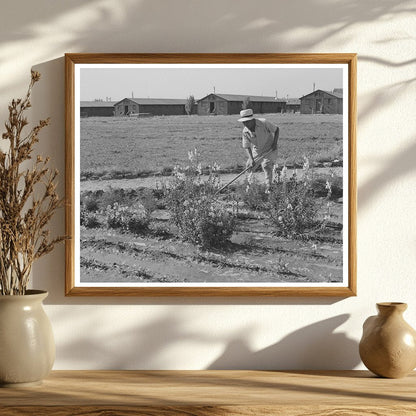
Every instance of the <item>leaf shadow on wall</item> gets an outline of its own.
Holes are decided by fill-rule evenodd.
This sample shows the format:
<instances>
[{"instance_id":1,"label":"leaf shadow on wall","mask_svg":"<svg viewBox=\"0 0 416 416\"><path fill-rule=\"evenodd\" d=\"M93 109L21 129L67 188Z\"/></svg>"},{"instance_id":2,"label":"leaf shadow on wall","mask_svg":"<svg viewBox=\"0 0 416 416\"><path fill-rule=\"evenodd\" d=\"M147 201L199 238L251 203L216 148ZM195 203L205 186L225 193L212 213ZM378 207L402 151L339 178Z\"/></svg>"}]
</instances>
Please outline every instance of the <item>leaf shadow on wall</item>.
<instances>
[{"instance_id":1,"label":"leaf shadow on wall","mask_svg":"<svg viewBox=\"0 0 416 416\"><path fill-rule=\"evenodd\" d=\"M273 44L275 51L285 47L285 51L302 52L316 47L319 43L344 31L354 25L375 21L381 17L412 12L411 3L407 0L380 0L375 4L358 0L346 2L337 2L335 12L326 4L318 0L310 0L306 6L303 0L292 0L281 7L273 0L263 0L261 8L253 1L241 1L237 11L234 2L224 2L220 0L206 1L178 1L175 7L167 9L164 0L156 0L150 3L146 2L134 3L125 6L123 18L115 18L111 10L98 3L96 7L95 22L90 22L96 30L90 31L91 25L85 28L85 34L81 32L78 40L82 39L81 50L96 50L97 46L102 44L102 38L106 39L105 49L131 52L131 46L120 43L120 33L124 33L129 28L128 36L140 40L140 51L158 52L177 51L178 46L189 51L210 52L217 51L253 52L261 50L261 46ZM309 35L298 40L293 34L294 29L304 29ZM167 36L167 28L182 27L182 31L175 36ZM193 19L184 19L185 13ZM223 36L211 36L215 33Z\"/></svg>"},{"instance_id":2,"label":"leaf shadow on wall","mask_svg":"<svg viewBox=\"0 0 416 416\"><path fill-rule=\"evenodd\" d=\"M210 364L207 369L267 369L274 368L279 370L300 368L305 370L324 369L338 369L353 368L361 362L358 353L358 343L341 332L334 331L349 319L350 314L343 314L321 321L317 322L292 332L277 343L257 351L253 351L250 347L246 337L237 338L229 342L224 350L223 354Z\"/></svg>"},{"instance_id":3,"label":"leaf shadow on wall","mask_svg":"<svg viewBox=\"0 0 416 416\"><path fill-rule=\"evenodd\" d=\"M358 188L358 199L359 207L365 207L387 186L391 183L399 180L416 169L416 139L415 141L387 159L380 163L381 166L376 174ZM391 98L394 94L395 100L399 99L401 95L407 92L409 88L413 88L416 78L403 81L381 88L372 94L372 97L365 107L360 110L358 117L358 125L366 122L370 120L375 111L379 111L385 107L391 106ZM390 140L395 138L382 137L383 140ZM416 132L410 130L410 134L415 134ZM388 65L394 67L395 63Z\"/></svg>"},{"instance_id":4,"label":"leaf shadow on wall","mask_svg":"<svg viewBox=\"0 0 416 416\"><path fill-rule=\"evenodd\" d=\"M282 5L274 0L264 0L261 7L249 0L240 2L237 9L234 2L221 0L199 1L177 0L174 7L166 7L165 0L144 1L130 0L116 3L106 0L55 2L48 0L38 0L35 7L21 7L20 2L10 2L0 17L0 64L18 61L20 67L32 65L35 56L59 56L64 52L154 52L270 52L299 52L318 51L321 44L332 38L336 41L349 41L352 35L344 33L349 29L394 16L404 15L415 11L410 0L380 0L376 3L357 0L347 2L337 1L333 8L318 0L309 0L307 4L301 0L293 0ZM0 96L20 81L16 79L7 79L6 83L0 85ZM6 53L1 53L3 45ZM25 53L26 44L30 45Z\"/></svg>"},{"instance_id":5,"label":"leaf shadow on wall","mask_svg":"<svg viewBox=\"0 0 416 416\"><path fill-rule=\"evenodd\" d=\"M100 45L113 52L131 51L131 45L125 45L122 38L138 40L140 49L156 45L171 50L172 42L183 45L192 43L199 46L198 50L209 48L211 51L219 47L228 50L237 48L246 50L259 50L259 38L267 43L272 39L281 44L277 36L289 33L295 28L320 29L320 34L298 41L292 36L291 41L295 50L305 50L353 25L375 21L381 17L414 12L411 0L379 0L376 4L357 0L346 2L337 2L335 10L320 0L309 0L306 6L303 0L292 0L281 7L273 0L264 0L261 7L251 1L240 1L240 7L236 8L235 3L216 0L210 2L200 1L177 0L175 7L167 8L164 0L155 0L151 2L128 0L115 6L112 2L101 0L90 0L87 6L84 0L71 0L71 2L52 2L48 0L37 0L37 8L23 7L17 2L9 4L3 16L0 32L2 43L34 38L50 25L59 24L68 24L64 17L77 18L77 25L73 27L73 36L69 33L58 41L67 43L68 47L84 48L90 51ZM178 27L184 29L176 36L166 36L168 29ZM227 35L226 40L220 36L216 38L212 36L213 32ZM19 31L16 30L14 16L19 16ZM184 19L185 14L193 18ZM185 37L187 42L179 42ZM242 41L242 34L246 35ZM67 32L69 28L64 26Z\"/></svg>"},{"instance_id":6,"label":"leaf shadow on wall","mask_svg":"<svg viewBox=\"0 0 416 416\"><path fill-rule=\"evenodd\" d=\"M381 167L375 175L358 188L358 201L360 209L366 207L385 187L391 183L399 180L416 169L415 161L416 159L416 140L411 144L404 148L381 163ZM379 88L371 93L371 97L364 106L359 107L358 118L358 126L371 122L371 119L374 114L383 110L391 106L393 96L395 101L399 100L401 96L408 93L411 88L415 89L416 76ZM359 55L358 60L358 64L363 65L369 63L381 66L387 66L390 70L408 68L414 68L416 58L410 57L407 61L397 62L384 58L372 56L365 56ZM394 137L381 137L381 140L394 140ZM386 39L381 42L392 42L395 40L390 39ZM410 135L414 135L416 131L410 131ZM403 111L410 111L406 107ZM394 113L390 116L395 117Z\"/></svg>"},{"instance_id":7,"label":"leaf shadow on wall","mask_svg":"<svg viewBox=\"0 0 416 416\"><path fill-rule=\"evenodd\" d=\"M172 364L172 355L184 350L195 351L195 357L190 351L185 358L180 352L174 365L181 366L181 360L185 360L187 366L192 368L194 363L202 361L197 355L203 353L206 360L215 355L209 346L221 344L225 346L223 352L204 368L210 370L232 369L283 370L293 369L314 370L353 368L360 363L358 351L358 343L343 332L334 332L349 319L350 314L343 314L311 324L293 332L274 344L256 351L248 346L256 327L248 326L239 329L237 334L228 336L210 333L198 328L190 328L181 317L168 312L129 329L123 328L118 324L114 332L111 325L116 324L109 319L107 323L108 328L103 328L99 316L92 314L89 321L78 319L77 314L84 314L81 310L72 312L58 311L56 318L62 327L71 328L71 340L65 344L65 337L59 337L57 347L59 361L63 366L68 362L77 363L78 368L91 369L136 369L169 368ZM107 336L109 331L113 331L111 337ZM136 321L140 323L140 315Z\"/></svg>"},{"instance_id":8,"label":"leaf shadow on wall","mask_svg":"<svg viewBox=\"0 0 416 416\"><path fill-rule=\"evenodd\" d=\"M400 151L395 155L385 162L384 161L383 165L375 175L365 183L359 187L358 192L359 206L363 207L367 206L376 195L392 182L397 181L416 169L415 160L416 162L416 137L414 143Z\"/></svg>"},{"instance_id":9,"label":"leaf shadow on wall","mask_svg":"<svg viewBox=\"0 0 416 416\"><path fill-rule=\"evenodd\" d=\"M65 342L63 337L58 338L57 349L57 359L63 363L77 363L78 368L87 369L95 368L100 369L128 370L135 369L151 369L168 367L172 361L170 350L178 345L195 342L200 344L205 342L209 344L214 341L214 337L201 331L184 328L182 321L171 313L167 313L152 319L146 319L145 324L140 324L141 317L138 313L136 326L129 325L129 328L125 328L118 322L108 319L106 324L107 328L102 326L101 317L90 313L89 320L85 320L82 312L76 312L70 316L64 312L58 312L56 319L60 322L60 326L72 327L71 336L71 342ZM74 321L80 321L80 326L72 328Z\"/></svg>"}]
</instances>

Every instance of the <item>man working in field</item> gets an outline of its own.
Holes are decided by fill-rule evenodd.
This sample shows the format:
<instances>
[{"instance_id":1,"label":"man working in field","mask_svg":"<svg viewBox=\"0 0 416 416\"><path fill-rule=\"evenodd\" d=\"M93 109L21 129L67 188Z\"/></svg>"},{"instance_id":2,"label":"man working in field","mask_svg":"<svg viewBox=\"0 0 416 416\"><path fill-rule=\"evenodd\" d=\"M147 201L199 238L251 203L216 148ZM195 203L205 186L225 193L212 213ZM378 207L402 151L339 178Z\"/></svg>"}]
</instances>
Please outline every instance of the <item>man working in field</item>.
<instances>
[{"instance_id":1,"label":"man working in field","mask_svg":"<svg viewBox=\"0 0 416 416\"><path fill-rule=\"evenodd\" d=\"M279 134L279 127L263 119L258 119L254 118L252 109L245 109L240 112L241 118L237 120L244 124L242 135L242 145L248 156L247 166L253 168L261 161L261 165L265 175L266 187L266 193L269 193L273 177L273 166L277 158L277 145ZM259 159L255 161L256 158L260 158Z\"/></svg>"}]
</instances>

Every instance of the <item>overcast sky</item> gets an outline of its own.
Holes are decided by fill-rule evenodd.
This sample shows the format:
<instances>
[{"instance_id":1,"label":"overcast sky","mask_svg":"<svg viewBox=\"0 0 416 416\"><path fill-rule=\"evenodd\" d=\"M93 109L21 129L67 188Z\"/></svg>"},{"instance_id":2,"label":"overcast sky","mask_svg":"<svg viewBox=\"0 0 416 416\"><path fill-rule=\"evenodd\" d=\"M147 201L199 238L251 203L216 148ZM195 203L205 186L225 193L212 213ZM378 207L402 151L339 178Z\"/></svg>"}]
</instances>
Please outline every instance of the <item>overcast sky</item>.
<instances>
[{"instance_id":1,"label":"overcast sky","mask_svg":"<svg viewBox=\"0 0 416 416\"><path fill-rule=\"evenodd\" d=\"M305 65L300 68L186 68L124 68L80 68L80 100L85 101L110 98L113 102L128 97L145 98L179 98L184 99L192 94L197 100L213 92L227 94L231 94L275 96L276 92L279 98L298 98L313 91L313 83L316 89L331 90L335 88L342 88L342 69L333 67L317 68L307 67Z\"/></svg>"}]
</instances>

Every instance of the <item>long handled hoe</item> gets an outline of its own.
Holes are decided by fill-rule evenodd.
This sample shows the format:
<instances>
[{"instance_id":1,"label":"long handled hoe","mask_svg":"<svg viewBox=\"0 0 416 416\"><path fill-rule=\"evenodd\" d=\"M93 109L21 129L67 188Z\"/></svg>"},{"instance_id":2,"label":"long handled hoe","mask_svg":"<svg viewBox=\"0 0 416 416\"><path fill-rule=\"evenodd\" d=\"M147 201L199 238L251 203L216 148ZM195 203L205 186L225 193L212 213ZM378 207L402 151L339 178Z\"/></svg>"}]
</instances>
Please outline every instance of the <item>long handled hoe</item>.
<instances>
[{"instance_id":1,"label":"long handled hoe","mask_svg":"<svg viewBox=\"0 0 416 416\"><path fill-rule=\"evenodd\" d=\"M245 173L249 170L251 169L255 169L257 166L259 161L260 161L265 157L274 151L272 150L270 150L257 157L254 162L255 162L253 167L248 167L246 168L240 173L216 192L214 195L215 196L220 193L238 179Z\"/></svg>"}]
</instances>

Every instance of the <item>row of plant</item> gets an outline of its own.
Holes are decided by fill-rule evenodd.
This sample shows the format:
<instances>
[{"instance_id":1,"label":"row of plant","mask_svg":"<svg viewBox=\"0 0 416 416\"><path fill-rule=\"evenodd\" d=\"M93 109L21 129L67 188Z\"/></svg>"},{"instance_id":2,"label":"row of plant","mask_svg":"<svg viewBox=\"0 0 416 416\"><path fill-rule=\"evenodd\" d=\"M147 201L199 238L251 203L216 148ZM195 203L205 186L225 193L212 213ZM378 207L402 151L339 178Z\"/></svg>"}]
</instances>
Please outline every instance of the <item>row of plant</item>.
<instances>
[{"instance_id":1,"label":"row of plant","mask_svg":"<svg viewBox=\"0 0 416 416\"><path fill-rule=\"evenodd\" d=\"M151 214L157 206L157 201L153 194L150 190L142 190L139 192L132 190L126 191L122 189L111 189L106 192L102 191L86 193L82 198L80 214L80 224L88 228L94 228L103 226L105 224L109 228L131 233L139 235L148 232L151 221Z\"/></svg>"},{"instance_id":2,"label":"row of plant","mask_svg":"<svg viewBox=\"0 0 416 416\"><path fill-rule=\"evenodd\" d=\"M127 168L125 169L99 170L83 170L81 177L81 181L96 180L130 179L145 178L157 176L164 177L168 177L172 175L175 168L171 166L164 166L163 168L156 170L149 170L151 169L140 170L136 169L132 170ZM343 167L343 162L342 157L338 158L334 156L338 152L332 151L326 151L314 156L315 161L313 164L313 168L326 167ZM237 174L245 167L240 164L233 164L233 165L222 167L218 173L225 174ZM302 164L297 160L286 164L288 168L301 168ZM203 166L202 169L204 174L209 174L210 166Z\"/></svg>"},{"instance_id":3,"label":"row of plant","mask_svg":"<svg viewBox=\"0 0 416 416\"><path fill-rule=\"evenodd\" d=\"M275 167L273 183L269 193L265 193L265 186L253 179L248 179L245 183L227 188L226 192L218 193L222 185L219 174L219 165L210 166L208 176L203 173L199 153L195 150L188 153L189 163L185 166L176 166L169 182L153 190L147 189L131 190L115 189L105 192L85 193L82 199L81 224L87 227L98 227L104 224L109 228L139 234L154 232L163 236L170 232L155 225L151 214L156 209L166 209L170 215L170 223L174 225L177 236L183 240L204 248L220 247L227 243L236 230L238 219L244 217L244 211L254 212L257 219L263 219L271 225L274 234L282 237L307 239L323 228L330 217L331 199L342 197L342 179L335 176L316 176L310 166L306 157L301 170L289 175L286 167L280 170Z\"/></svg>"}]
</instances>

